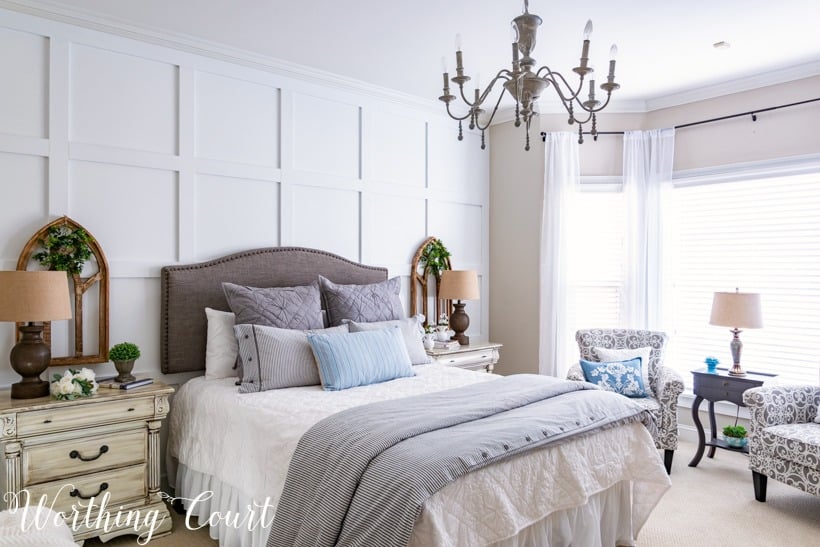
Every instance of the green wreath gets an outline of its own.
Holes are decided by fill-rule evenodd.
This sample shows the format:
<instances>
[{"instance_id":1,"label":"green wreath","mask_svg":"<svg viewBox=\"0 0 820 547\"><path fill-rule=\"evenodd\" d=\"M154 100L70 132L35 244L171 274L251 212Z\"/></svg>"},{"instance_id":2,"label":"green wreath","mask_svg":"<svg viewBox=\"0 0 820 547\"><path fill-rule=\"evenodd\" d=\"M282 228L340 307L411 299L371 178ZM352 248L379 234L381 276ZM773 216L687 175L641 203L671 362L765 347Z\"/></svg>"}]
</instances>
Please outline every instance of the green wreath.
<instances>
[{"instance_id":1,"label":"green wreath","mask_svg":"<svg viewBox=\"0 0 820 547\"><path fill-rule=\"evenodd\" d=\"M90 246L90 236L81 228L73 230L65 226L53 226L48 229L45 237L40 241L43 250L33 255L34 259L50 270L63 271L73 274L79 274L82 270L84 264L93 255Z\"/></svg>"}]
</instances>

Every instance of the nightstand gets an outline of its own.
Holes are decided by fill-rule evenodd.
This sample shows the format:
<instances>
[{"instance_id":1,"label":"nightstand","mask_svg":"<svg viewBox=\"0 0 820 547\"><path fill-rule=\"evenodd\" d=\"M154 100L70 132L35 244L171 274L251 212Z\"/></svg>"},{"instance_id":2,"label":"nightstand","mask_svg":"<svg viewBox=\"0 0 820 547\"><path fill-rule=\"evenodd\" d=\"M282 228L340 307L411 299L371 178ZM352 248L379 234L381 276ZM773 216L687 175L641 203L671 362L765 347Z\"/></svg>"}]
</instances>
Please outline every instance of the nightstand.
<instances>
[{"instance_id":1,"label":"nightstand","mask_svg":"<svg viewBox=\"0 0 820 547\"><path fill-rule=\"evenodd\" d=\"M730 447L725 441L717 438L717 428L714 410L714 403L720 401L728 401L740 406L744 406L742 398L743 392L751 388L759 386L777 375L760 373L748 373L744 376L732 376L728 374L728 369L719 369L715 372L708 372L706 368L692 371L694 384L693 389L695 397L692 408L692 417L698 433L698 450L688 466L696 467L702 458L706 446L710 447L708 457L713 459L716 448L740 452L748 454L748 447L738 448ZM698 411L703 399L709 401L709 417L711 432L710 442L706 442L703 426L700 420Z\"/></svg>"},{"instance_id":2,"label":"nightstand","mask_svg":"<svg viewBox=\"0 0 820 547\"><path fill-rule=\"evenodd\" d=\"M150 530L149 512L157 511L152 538L168 534L172 528L171 517L160 493L160 430L169 410L169 396L174 390L169 386L156 382L150 385L130 390L100 388L95 396L68 401L59 401L46 397L31 399L11 399L9 390L0 391L0 443L4 462L0 492L6 493L4 508L13 508L16 503L25 504L25 491L34 506L46 495L45 505L64 514L77 542L98 536L104 541L120 535L145 533ZM109 516L107 530L103 529L106 510ZM99 521L100 503L106 503ZM125 522L129 510L133 512L130 522ZM133 526L139 510L139 527ZM120 510L120 525L114 524Z\"/></svg>"},{"instance_id":3,"label":"nightstand","mask_svg":"<svg viewBox=\"0 0 820 547\"><path fill-rule=\"evenodd\" d=\"M499 350L504 345L479 340L475 340L468 345L461 346L455 349L437 349L427 350L427 354L432 358L433 362L450 366L456 366L462 368L473 370L482 370L492 374L494 366L499 361Z\"/></svg>"}]
</instances>

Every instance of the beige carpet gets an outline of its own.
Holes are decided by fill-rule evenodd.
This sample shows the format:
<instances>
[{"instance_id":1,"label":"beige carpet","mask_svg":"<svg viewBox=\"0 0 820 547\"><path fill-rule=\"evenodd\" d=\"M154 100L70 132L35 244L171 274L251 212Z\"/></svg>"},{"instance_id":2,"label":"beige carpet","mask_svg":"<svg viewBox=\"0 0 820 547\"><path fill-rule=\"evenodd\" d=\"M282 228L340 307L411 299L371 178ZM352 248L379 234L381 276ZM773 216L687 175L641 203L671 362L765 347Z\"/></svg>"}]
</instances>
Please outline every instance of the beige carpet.
<instances>
[{"instance_id":1,"label":"beige carpet","mask_svg":"<svg viewBox=\"0 0 820 547\"><path fill-rule=\"evenodd\" d=\"M662 499L639 536L639 547L732 547L736 546L765 547L784 545L807 547L820 545L820 497L815 497L769 479L767 503L755 502L746 456L736 453L718 450L714 459L703 458L696 469L687 466L695 451L695 444L683 442L676 454L671 475L673 486ZM184 517L174 514L174 531L171 535L151 541L150 547L214 547L218 543L210 539L205 529L192 531L185 528ZM103 544L96 539L85 542L87 547L120 547L137 545L133 536L123 536Z\"/></svg>"},{"instance_id":2,"label":"beige carpet","mask_svg":"<svg viewBox=\"0 0 820 547\"><path fill-rule=\"evenodd\" d=\"M687 466L696 450L696 444L682 442L675 455L671 477L673 486L663 497L638 537L640 547L716 546L727 547L741 546L766 547L785 545L807 547L820 545L820 499L769 478L767 500L764 504L755 500L747 455L717 449L714 459L704 457L695 469Z\"/></svg>"}]
</instances>

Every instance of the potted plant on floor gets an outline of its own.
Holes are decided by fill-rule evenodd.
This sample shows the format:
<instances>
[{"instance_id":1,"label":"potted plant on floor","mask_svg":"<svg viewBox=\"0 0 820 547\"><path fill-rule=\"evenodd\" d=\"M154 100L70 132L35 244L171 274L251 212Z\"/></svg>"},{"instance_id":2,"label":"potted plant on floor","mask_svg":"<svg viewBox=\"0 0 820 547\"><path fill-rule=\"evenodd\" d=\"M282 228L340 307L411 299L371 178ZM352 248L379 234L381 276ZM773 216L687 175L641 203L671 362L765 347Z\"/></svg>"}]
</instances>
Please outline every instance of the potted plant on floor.
<instances>
[{"instance_id":1,"label":"potted plant on floor","mask_svg":"<svg viewBox=\"0 0 820 547\"><path fill-rule=\"evenodd\" d=\"M747 432L743 425L728 425L723 428L723 436L725 441L730 447L737 448L743 448L747 443Z\"/></svg>"},{"instance_id":2,"label":"potted plant on floor","mask_svg":"<svg viewBox=\"0 0 820 547\"><path fill-rule=\"evenodd\" d=\"M109 359L114 362L115 367L119 375L113 381L122 383L127 382L134 381L135 377L131 373L135 361L141 354L137 345L129 342L122 342L111 347L109 351Z\"/></svg>"}]
</instances>

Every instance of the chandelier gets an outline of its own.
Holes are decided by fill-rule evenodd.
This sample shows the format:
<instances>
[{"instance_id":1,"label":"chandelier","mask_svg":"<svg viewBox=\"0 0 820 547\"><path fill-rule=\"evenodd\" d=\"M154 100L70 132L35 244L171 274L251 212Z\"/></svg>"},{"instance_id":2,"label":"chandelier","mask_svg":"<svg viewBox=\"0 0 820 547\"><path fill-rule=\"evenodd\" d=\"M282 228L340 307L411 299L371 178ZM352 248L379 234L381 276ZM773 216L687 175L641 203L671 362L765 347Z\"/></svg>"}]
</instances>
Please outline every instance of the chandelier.
<instances>
[{"instance_id":1,"label":"chandelier","mask_svg":"<svg viewBox=\"0 0 820 547\"><path fill-rule=\"evenodd\" d=\"M578 124L579 143L583 143L583 125L591 121L591 135L597 136L596 115L608 105L612 92L620 87L614 80L615 61L618 46L612 45L610 52L609 72L606 81L599 86L607 94L604 103L596 99L594 69L588 65L589 37L592 31L591 19L585 26L580 65L572 69L578 76L577 87L573 88L563 75L545 66L535 69L536 61L530 56L535 46L537 29L543 18L528 12L528 0L524 0L524 13L513 20L512 68L500 70L482 92L478 80L471 101L465 93L464 87L471 79L464 70L460 35L456 35L456 76L449 78L444 58L443 95L438 98L445 103L448 115L459 123L458 140L463 140L462 122L469 119L469 128L481 130L481 149L485 149L485 133L497 111L506 90L515 100L515 126L519 128L523 122L526 129L525 150L530 150L530 128L533 117L538 114L534 109L536 101L547 88L551 86L569 115L568 124ZM454 116L449 104L458 98L450 92L450 81L458 86L458 93L468 108L468 112L463 116ZM499 80L503 88L483 126L480 117L485 111L482 107ZM582 97L584 79L590 77L586 98Z\"/></svg>"}]
</instances>

